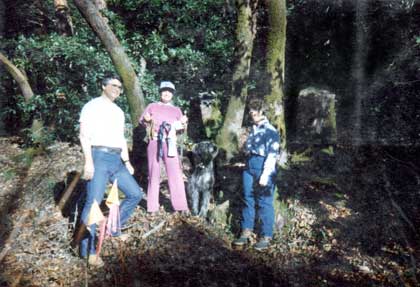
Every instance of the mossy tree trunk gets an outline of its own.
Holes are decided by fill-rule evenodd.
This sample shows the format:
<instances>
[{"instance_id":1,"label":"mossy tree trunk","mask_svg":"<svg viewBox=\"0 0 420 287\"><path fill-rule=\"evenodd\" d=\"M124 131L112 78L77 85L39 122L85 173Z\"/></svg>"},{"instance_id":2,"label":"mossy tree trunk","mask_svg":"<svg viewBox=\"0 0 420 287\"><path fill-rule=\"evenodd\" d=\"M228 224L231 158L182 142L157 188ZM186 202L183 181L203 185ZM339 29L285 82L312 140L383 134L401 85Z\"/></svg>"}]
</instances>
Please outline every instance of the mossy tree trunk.
<instances>
[{"instance_id":1,"label":"mossy tree trunk","mask_svg":"<svg viewBox=\"0 0 420 287\"><path fill-rule=\"evenodd\" d=\"M54 4L57 21L57 27L58 31L61 35L65 35L69 36L74 34L74 30L72 20L70 14L70 10L68 6L67 0L54 0Z\"/></svg>"},{"instance_id":2,"label":"mossy tree trunk","mask_svg":"<svg viewBox=\"0 0 420 287\"><path fill-rule=\"evenodd\" d=\"M231 94L223 124L216 139L218 146L226 151L226 156L228 160L238 151L239 141L244 114L247 96L248 83L254 39L256 32L256 8L259 0L236 0L236 6L238 10L238 15L236 31L236 41L235 54L236 62L233 75Z\"/></svg>"},{"instance_id":3,"label":"mossy tree trunk","mask_svg":"<svg viewBox=\"0 0 420 287\"><path fill-rule=\"evenodd\" d=\"M132 123L134 127L138 125L138 119L145 107L145 103L144 98L137 75L124 49L107 23L107 21L101 14L95 4L88 0L74 0L75 3L79 10L82 14L93 30L101 40L109 54L119 75L121 76L127 96Z\"/></svg>"},{"instance_id":4,"label":"mossy tree trunk","mask_svg":"<svg viewBox=\"0 0 420 287\"><path fill-rule=\"evenodd\" d=\"M286 0L265 0L265 5L268 15L269 31L267 36L266 65L266 73L268 77L268 81L269 87L268 92L264 97L267 108L267 116L269 120L276 128L279 132L281 137L281 157L280 164L283 165L287 157L286 146L285 110L284 107L284 76L286 35L286 17L287 13L286 6ZM274 204L276 227L281 230L284 220L280 206L280 193L276 187L274 198Z\"/></svg>"},{"instance_id":5,"label":"mossy tree trunk","mask_svg":"<svg viewBox=\"0 0 420 287\"><path fill-rule=\"evenodd\" d=\"M268 14L269 27L266 56L267 57L266 72L268 76L269 86L269 92L265 96L265 100L268 110L267 114L270 121L279 131L282 139L282 149L285 149L286 141L285 115L284 102L284 78L285 56L286 34L286 17L287 13L286 6L286 0L265 0L266 9Z\"/></svg>"}]
</instances>

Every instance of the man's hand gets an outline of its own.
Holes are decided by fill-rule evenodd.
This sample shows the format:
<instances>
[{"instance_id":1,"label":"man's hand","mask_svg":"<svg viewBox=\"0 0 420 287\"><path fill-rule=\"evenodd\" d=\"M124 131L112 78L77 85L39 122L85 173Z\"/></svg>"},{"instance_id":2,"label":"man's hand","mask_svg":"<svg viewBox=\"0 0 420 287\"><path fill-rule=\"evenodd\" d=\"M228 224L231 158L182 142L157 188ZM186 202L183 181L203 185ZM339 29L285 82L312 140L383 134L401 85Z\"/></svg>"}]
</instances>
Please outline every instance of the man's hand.
<instances>
[{"instance_id":1,"label":"man's hand","mask_svg":"<svg viewBox=\"0 0 420 287\"><path fill-rule=\"evenodd\" d=\"M134 173L134 169L130 162L128 161L124 163L126 164L125 165L130 174L133 175Z\"/></svg>"},{"instance_id":2,"label":"man's hand","mask_svg":"<svg viewBox=\"0 0 420 287\"><path fill-rule=\"evenodd\" d=\"M84 169L84 173L83 178L87 180L91 180L93 178L94 172L94 167L93 162L92 162L88 161L90 162L85 162Z\"/></svg>"},{"instance_id":3,"label":"man's hand","mask_svg":"<svg viewBox=\"0 0 420 287\"><path fill-rule=\"evenodd\" d=\"M262 186L267 186L269 177L269 175L265 173L263 173L260 177L259 181L259 185Z\"/></svg>"},{"instance_id":4,"label":"man's hand","mask_svg":"<svg viewBox=\"0 0 420 287\"><path fill-rule=\"evenodd\" d=\"M149 122L153 119L152 118L151 114L147 112L147 113L144 114L143 119L145 122Z\"/></svg>"}]
</instances>

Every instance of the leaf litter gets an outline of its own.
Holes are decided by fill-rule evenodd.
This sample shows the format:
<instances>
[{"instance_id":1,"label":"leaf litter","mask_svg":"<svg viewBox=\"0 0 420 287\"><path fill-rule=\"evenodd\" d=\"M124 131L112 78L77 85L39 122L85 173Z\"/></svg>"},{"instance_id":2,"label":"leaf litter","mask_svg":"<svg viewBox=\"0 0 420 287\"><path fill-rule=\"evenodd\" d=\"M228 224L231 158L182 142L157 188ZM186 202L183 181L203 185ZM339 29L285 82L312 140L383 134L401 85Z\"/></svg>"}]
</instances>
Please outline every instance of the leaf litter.
<instances>
[{"instance_id":1,"label":"leaf litter","mask_svg":"<svg viewBox=\"0 0 420 287\"><path fill-rule=\"evenodd\" d=\"M326 199L318 203L318 209L297 198L285 200L291 217L282 231L275 236L272 247L265 252L257 252L250 247L243 250L233 250L230 243L237 234L225 223L207 221L201 218L174 213L168 208L162 208L157 216L150 218L142 205L138 206L129 222L129 228L123 231L131 235L125 243L112 238L105 240L101 256L105 262L105 267L100 269L89 268L84 260L80 259L70 245L74 230L74 220L58 209L53 190L66 188L70 172L81 171L83 163L80 147L58 142L34 157L30 165L25 167L15 158L26 153L16 142L16 138L3 138L0 142L1 159L0 178L1 196L0 205L2 218L0 236L0 286L309 286L416 286L419 274L418 253L396 242L383 247L379 254L370 255L343 239L347 234L340 234L340 227L352 228L346 220L359 216L343 203L343 198L336 202ZM307 185L306 191L322 191L325 186ZM164 196L168 197L168 190L163 190Z\"/></svg>"}]
</instances>

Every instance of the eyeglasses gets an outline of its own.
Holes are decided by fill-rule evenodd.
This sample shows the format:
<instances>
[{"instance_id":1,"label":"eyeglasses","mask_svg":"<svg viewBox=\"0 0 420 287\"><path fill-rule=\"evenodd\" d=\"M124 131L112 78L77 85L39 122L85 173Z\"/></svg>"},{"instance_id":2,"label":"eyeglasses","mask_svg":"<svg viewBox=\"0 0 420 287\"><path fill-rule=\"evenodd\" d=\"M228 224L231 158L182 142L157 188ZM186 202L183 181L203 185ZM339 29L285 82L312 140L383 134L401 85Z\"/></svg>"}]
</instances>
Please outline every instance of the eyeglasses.
<instances>
[{"instance_id":1,"label":"eyeglasses","mask_svg":"<svg viewBox=\"0 0 420 287\"><path fill-rule=\"evenodd\" d=\"M123 91L123 87L121 85L113 84L108 84L115 88L117 88L121 91Z\"/></svg>"}]
</instances>

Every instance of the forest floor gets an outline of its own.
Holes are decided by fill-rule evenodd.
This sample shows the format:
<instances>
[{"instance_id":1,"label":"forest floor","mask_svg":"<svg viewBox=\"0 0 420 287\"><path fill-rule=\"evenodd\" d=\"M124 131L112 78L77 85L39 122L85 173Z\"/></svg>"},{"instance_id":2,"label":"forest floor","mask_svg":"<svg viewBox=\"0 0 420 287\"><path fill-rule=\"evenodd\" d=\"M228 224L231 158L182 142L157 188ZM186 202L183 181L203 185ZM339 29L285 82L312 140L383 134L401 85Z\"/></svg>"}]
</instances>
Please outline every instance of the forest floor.
<instances>
[{"instance_id":1,"label":"forest floor","mask_svg":"<svg viewBox=\"0 0 420 287\"><path fill-rule=\"evenodd\" d=\"M388 205L379 200L376 207L368 208L360 203L360 197L350 197L337 183L324 178L308 177L304 168L297 167L283 173L280 188L288 191L281 192L277 207L282 216L284 225L277 233L269 250L260 253L250 247L243 250L234 250L230 244L238 232L238 203L240 199L240 170L235 166L225 166L216 188L214 204L208 220L192 216L184 216L171 211L167 191L162 189L163 207L158 217L150 218L145 211L143 199L130 221L130 228L125 231L131 235L128 241L120 242L114 239L106 239L101 253L106 265L101 269L89 268L70 246L74 230L75 203L82 196L84 183L81 179L63 211L58 208L60 197L78 171L82 170L82 155L79 147L63 143L56 143L41 152L35 149L22 149L18 138L0 138L0 286L242 286L419 286L420 274L419 251L416 247L417 234L413 235L405 230L413 223L407 218L405 223L396 223L401 216L392 206L399 205L395 202ZM218 210L228 210L226 217L214 216ZM340 178L348 186L352 185L351 178ZM384 216L376 217L379 204ZM374 210L373 216L365 209ZM392 213L391 221L386 215ZM292 173L294 177L284 178Z\"/></svg>"}]
</instances>

